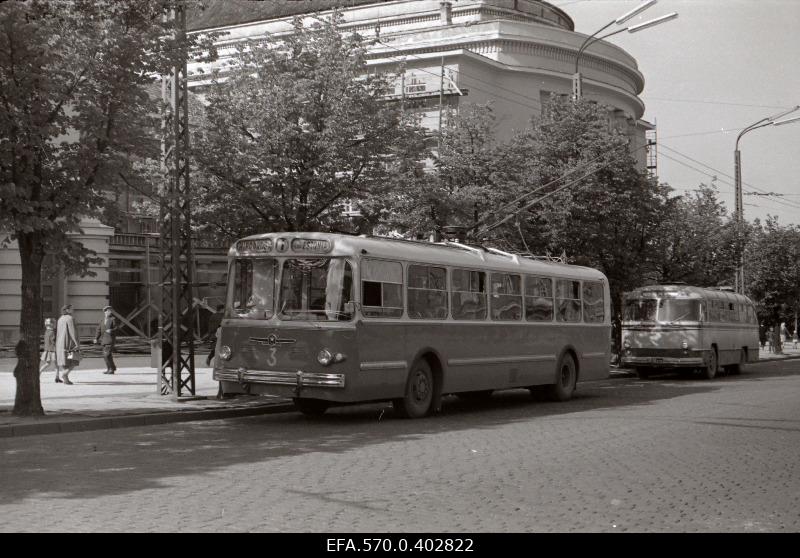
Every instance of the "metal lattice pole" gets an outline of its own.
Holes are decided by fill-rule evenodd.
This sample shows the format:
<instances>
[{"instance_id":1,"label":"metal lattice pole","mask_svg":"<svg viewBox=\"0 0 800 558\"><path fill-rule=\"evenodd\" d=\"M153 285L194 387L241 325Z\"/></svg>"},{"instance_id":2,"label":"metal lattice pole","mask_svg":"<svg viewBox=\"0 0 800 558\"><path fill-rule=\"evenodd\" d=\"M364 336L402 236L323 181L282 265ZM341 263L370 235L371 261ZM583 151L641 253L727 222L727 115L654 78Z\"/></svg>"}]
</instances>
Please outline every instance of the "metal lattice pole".
<instances>
[{"instance_id":1,"label":"metal lattice pole","mask_svg":"<svg viewBox=\"0 0 800 558\"><path fill-rule=\"evenodd\" d=\"M171 11L170 18L173 22L176 43L183 46L171 69L170 75L162 78L163 115L162 120L162 168L164 175L164 187L161 198L160 244L162 301L159 325L162 358L160 363L159 388L161 394L179 397L185 394L195 395L194 346L195 308L193 304L193 254L191 240L190 201L187 56L185 49L186 27L186 9L180 5Z\"/></svg>"}]
</instances>

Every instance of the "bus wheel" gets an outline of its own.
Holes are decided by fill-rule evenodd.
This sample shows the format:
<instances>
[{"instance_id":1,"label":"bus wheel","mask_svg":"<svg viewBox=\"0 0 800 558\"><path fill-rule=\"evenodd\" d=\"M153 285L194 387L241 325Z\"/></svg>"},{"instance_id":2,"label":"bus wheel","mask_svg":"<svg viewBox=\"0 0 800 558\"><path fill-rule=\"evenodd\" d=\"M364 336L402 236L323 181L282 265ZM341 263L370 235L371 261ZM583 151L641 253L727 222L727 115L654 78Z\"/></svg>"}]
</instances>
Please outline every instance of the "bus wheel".
<instances>
[{"instance_id":1,"label":"bus wheel","mask_svg":"<svg viewBox=\"0 0 800 558\"><path fill-rule=\"evenodd\" d=\"M570 354L563 354L558 364L556 383L547 386L546 391L548 399L555 401L565 401L571 398L576 387L577 374L574 360Z\"/></svg>"},{"instance_id":2,"label":"bus wheel","mask_svg":"<svg viewBox=\"0 0 800 558\"><path fill-rule=\"evenodd\" d=\"M394 409L402 418L419 418L425 416L430 410L433 399L434 389L433 375L429 365L425 360L422 359L415 362L412 367L407 383L404 398L392 400Z\"/></svg>"},{"instance_id":3,"label":"bus wheel","mask_svg":"<svg viewBox=\"0 0 800 558\"><path fill-rule=\"evenodd\" d=\"M706 366L703 370L703 377L709 380L713 379L716 375L718 370L718 363L717 352L716 348L712 347L711 351L711 355L709 360Z\"/></svg>"},{"instance_id":4,"label":"bus wheel","mask_svg":"<svg viewBox=\"0 0 800 558\"><path fill-rule=\"evenodd\" d=\"M299 398L293 398L293 403L298 410L305 415L310 416L322 416L330 406L329 402L317 399Z\"/></svg>"},{"instance_id":5,"label":"bus wheel","mask_svg":"<svg viewBox=\"0 0 800 558\"><path fill-rule=\"evenodd\" d=\"M645 379L649 378L651 374L651 370L648 368L639 367L641 368L636 368L636 372L639 378L641 379Z\"/></svg>"}]
</instances>

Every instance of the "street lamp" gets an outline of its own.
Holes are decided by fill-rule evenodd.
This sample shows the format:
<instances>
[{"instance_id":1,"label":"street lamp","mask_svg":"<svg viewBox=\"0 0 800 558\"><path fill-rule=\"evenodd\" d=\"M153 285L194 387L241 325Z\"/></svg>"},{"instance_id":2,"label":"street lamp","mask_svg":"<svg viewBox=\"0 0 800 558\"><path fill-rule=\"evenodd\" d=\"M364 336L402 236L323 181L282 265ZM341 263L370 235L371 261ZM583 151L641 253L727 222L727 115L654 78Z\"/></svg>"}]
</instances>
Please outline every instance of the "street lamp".
<instances>
[{"instance_id":1,"label":"street lamp","mask_svg":"<svg viewBox=\"0 0 800 558\"><path fill-rule=\"evenodd\" d=\"M769 117L764 118L746 127L738 134L735 145L735 210L737 225L737 231L740 253L738 256L738 262L735 280L735 288L737 293L744 294L744 275L743 252L741 244L741 236L743 229L743 199L741 175L741 160L739 146L739 142L744 135L749 132L767 126L778 126L795 122L800 120L800 116L795 117L780 121L778 119L788 115L800 109L800 104L790 109Z\"/></svg>"},{"instance_id":2,"label":"street lamp","mask_svg":"<svg viewBox=\"0 0 800 558\"><path fill-rule=\"evenodd\" d=\"M657 2L657 0L646 0L646 1L614 20L613 20L585 39L578 51L575 62L575 71L573 77L573 99L576 100L582 98L582 79L579 69L579 64L580 58L584 51L593 43L607 38L616 34L624 32L635 33L673 19L679 15L675 12L635 25L617 30L599 37L597 35L612 25L619 25L629 20L642 12Z\"/></svg>"}]
</instances>

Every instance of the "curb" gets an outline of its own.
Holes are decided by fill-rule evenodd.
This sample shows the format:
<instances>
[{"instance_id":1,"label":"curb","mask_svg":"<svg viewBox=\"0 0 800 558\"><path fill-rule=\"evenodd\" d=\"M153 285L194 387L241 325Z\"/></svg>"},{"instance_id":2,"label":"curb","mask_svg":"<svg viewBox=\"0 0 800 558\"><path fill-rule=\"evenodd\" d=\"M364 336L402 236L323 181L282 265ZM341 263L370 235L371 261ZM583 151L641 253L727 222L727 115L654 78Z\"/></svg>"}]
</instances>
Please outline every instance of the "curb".
<instances>
[{"instance_id":1,"label":"curb","mask_svg":"<svg viewBox=\"0 0 800 558\"><path fill-rule=\"evenodd\" d=\"M0 426L0 438L35 435L53 434L143 426L173 423L274 414L295 411L295 406L291 403L273 403L260 406L226 409L219 409L188 411L172 411L131 415L122 415L73 420L61 422L54 422Z\"/></svg>"}]
</instances>

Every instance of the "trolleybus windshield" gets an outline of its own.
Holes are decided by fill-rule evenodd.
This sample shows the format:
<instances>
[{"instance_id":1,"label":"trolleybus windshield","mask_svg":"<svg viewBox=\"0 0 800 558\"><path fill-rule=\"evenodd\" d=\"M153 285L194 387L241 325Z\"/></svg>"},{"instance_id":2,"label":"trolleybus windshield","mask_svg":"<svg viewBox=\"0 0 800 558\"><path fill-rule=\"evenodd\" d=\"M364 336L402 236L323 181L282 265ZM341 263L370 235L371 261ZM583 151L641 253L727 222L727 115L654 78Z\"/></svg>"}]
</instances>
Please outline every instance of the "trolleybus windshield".
<instances>
[{"instance_id":1,"label":"trolleybus windshield","mask_svg":"<svg viewBox=\"0 0 800 558\"><path fill-rule=\"evenodd\" d=\"M701 314L701 304L699 300L691 299L665 298L661 299L640 299L626 301L623 320L630 321L653 321L666 322L691 321L699 321Z\"/></svg>"},{"instance_id":2,"label":"trolleybus windshield","mask_svg":"<svg viewBox=\"0 0 800 558\"><path fill-rule=\"evenodd\" d=\"M283 261L281 280L280 311L278 317L283 320L296 320L331 321L352 319L352 305L348 304L352 301L353 275L350 263L341 258L289 258Z\"/></svg>"},{"instance_id":3,"label":"trolleybus windshield","mask_svg":"<svg viewBox=\"0 0 800 558\"><path fill-rule=\"evenodd\" d=\"M292 320L335 321L352 319L353 309L353 276L351 264L342 258L288 258L284 260L269 257L259 258L237 258L234 262L232 304L230 318L269 319L275 315L276 308L280 309L277 316L282 320ZM276 287L278 276L280 276L280 297L276 297Z\"/></svg>"}]
</instances>

